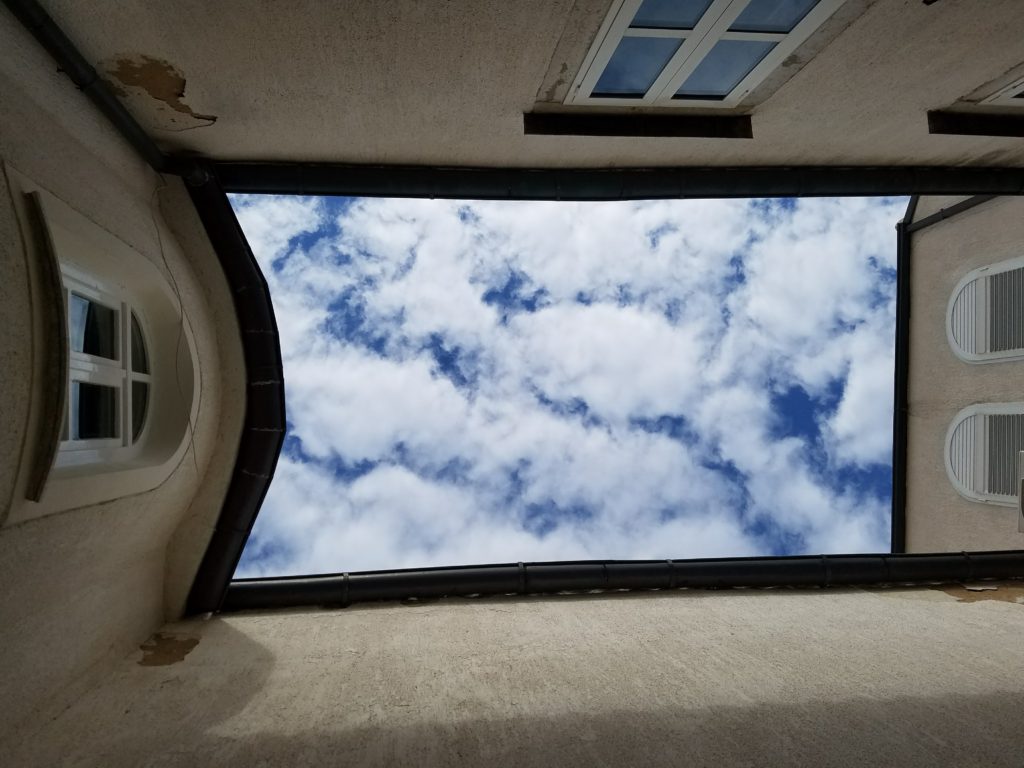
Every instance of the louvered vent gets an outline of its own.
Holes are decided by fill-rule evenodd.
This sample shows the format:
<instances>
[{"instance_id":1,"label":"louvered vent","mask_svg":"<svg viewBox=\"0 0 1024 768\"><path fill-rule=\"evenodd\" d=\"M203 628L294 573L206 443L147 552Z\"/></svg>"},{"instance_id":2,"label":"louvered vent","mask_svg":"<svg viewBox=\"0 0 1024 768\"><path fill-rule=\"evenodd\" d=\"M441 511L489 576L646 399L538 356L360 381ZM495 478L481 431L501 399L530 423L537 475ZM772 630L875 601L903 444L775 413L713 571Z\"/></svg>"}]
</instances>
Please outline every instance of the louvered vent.
<instances>
[{"instance_id":1,"label":"louvered vent","mask_svg":"<svg viewBox=\"0 0 1024 768\"><path fill-rule=\"evenodd\" d=\"M976 321L978 280L972 280L961 288L954 300L950 319L951 333L956 345L966 353L975 354L977 350L976 337Z\"/></svg>"},{"instance_id":2,"label":"louvered vent","mask_svg":"<svg viewBox=\"0 0 1024 768\"><path fill-rule=\"evenodd\" d=\"M958 414L947 435L946 452L946 467L950 480L961 495L974 500L1016 507L1020 480L1018 462L1020 453L1024 450L1024 403L972 405Z\"/></svg>"},{"instance_id":3,"label":"louvered vent","mask_svg":"<svg viewBox=\"0 0 1024 768\"><path fill-rule=\"evenodd\" d=\"M1024 265L1024 259L1020 258L972 271L959 283L948 306L947 333L951 345L957 356L969 362L985 362L1009 359L1024 358Z\"/></svg>"},{"instance_id":4,"label":"louvered vent","mask_svg":"<svg viewBox=\"0 0 1024 768\"><path fill-rule=\"evenodd\" d=\"M988 279L989 307L989 338L988 351L999 352L1021 350L1024 346L1024 268L1018 268L991 275Z\"/></svg>"},{"instance_id":5,"label":"louvered vent","mask_svg":"<svg viewBox=\"0 0 1024 768\"><path fill-rule=\"evenodd\" d=\"M973 415L965 418L956 425L951 434L948 449L948 464L956 484L972 490L975 486L975 450L976 446L975 423L978 417Z\"/></svg>"},{"instance_id":6,"label":"louvered vent","mask_svg":"<svg viewBox=\"0 0 1024 768\"><path fill-rule=\"evenodd\" d=\"M1017 498L1017 454L1024 449L1024 414L994 414L986 416L987 446L987 471L985 492Z\"/></svg>"}]
</instances>

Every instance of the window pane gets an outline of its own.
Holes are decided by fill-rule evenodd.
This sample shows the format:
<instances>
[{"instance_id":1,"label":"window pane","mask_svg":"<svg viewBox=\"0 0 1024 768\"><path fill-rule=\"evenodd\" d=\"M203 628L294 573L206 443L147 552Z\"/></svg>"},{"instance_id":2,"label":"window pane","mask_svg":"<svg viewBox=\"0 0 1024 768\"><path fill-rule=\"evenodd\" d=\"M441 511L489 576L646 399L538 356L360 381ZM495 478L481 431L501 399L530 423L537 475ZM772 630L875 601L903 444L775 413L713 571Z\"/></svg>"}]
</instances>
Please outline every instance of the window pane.
<instances>
[{"instance_id":1,"label":"window pane","mask_svg":"<svg viewBox=\"0 0 1024 768\"><path fill-rule=\"evenodd\" d=\"M739 83L768 53L776 44L772 42L741 40L722 40L715 45L677 91L676 98L725 98Z\"/></svg>"},{"instance_id":2,"label":"window pane","mask_svg":"<svg viewBox=\"0 0 1024 768\"><path fill-rule=\"evenodd\" d=\"M144 426L147 413L149 385L144 382L132 381L132 438L133 442L137 441L141 433Z\"/></svg>"},{"instance_id":3,"label":"window pane","mask_svg":"<svg viewBox=\"0 0 1024 768\"><path fill-rule=\"evenodd\" d=\"M113 360L118 360L117 347L117 311L72 293L69 308L69 330L71 350Z\"/></svg>"},{"instance_id":4,"label":"window pane","mask_svg":"<svg viewBox=\"0 0 1024 768\"><path fill-rule=\"evenodd\" d=\"M145 344L140 325L134 312L131 315L131 351L132 371L139 373L149 373L148 358Z\"/></svg>"},{"instance_id":5,"label":"window pane","mask_svg":"<svg viewBox=\"0 0 1024 768\"><path fill-rule=\"evenodd\" d=\"M117 437L118 390L114 387L93 384L84 382L72 381L71 394L71 408L72 440L85 440Z\"/></svg>"},{"instance_id":6,"label":"window pane","mask_svg":"<svg viewBox=\"0 0 1024 768\"><path fill-rule=\"evenodd\" d=\"M713 0L644 0L637 12L630 26L636 28L683 29L692 29L710 5Z\"/></svg>"},{"instance_id":7,"label":"window pane","mask_svg":"<svg viewBox=\"0 0 1024 768\"><path fill-rule=\"evenodd\" d=\"M749 4L740 14L729 29L734 31L789 33L819 1L817 0L750 0Z\"/></svg>"},{"instance_id":8,"label":"window pane","mask_svg":"<svg viewBox=\"0 0 1024 768\"><path fill-rule=\"evenodd\" d=\"M682 40L669 38L623 37L609 61L593 92L592 96L613 96L631 98L642 98L664 68L681 44Z\"/></svg>"}]
</instances>

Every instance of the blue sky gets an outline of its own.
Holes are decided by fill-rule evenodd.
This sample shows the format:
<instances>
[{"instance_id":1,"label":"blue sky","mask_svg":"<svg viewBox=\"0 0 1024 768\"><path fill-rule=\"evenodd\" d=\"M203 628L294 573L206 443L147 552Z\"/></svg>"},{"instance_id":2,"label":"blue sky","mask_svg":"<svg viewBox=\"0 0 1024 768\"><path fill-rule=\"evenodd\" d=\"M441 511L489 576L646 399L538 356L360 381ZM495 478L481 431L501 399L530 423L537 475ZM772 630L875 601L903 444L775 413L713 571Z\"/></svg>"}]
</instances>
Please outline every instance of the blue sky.
<instances>
[{"instance_id":1,"label":"blue sky","mask_svg":"<svg viewBox=\"0 0 1024 768\"><path fill-rule=\"evenodd\" d=\"M896 223L906 199L703 200L599 203L497 202L235 196L232 202L270 286L282 339L289 429L278 470L238 569L241 577L494 562L596 558L673 558L887 550L889 528Z\"/></svg>"}]
</instances>

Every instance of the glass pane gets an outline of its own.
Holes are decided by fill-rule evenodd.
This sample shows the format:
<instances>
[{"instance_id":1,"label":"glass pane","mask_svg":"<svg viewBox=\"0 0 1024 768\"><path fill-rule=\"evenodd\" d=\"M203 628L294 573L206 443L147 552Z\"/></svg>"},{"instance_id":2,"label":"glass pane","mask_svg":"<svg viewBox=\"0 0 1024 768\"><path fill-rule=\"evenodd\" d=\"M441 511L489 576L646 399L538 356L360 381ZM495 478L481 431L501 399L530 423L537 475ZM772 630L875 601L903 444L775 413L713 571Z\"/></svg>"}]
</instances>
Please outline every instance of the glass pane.
<instances>
[{"instance_id":1,"label":"glass pane","mask_svg":"<svg viewBox=\"0 0 1024 768\"><path fill-rule=\"evenodd\" d=\"M148 358L145 344L140 325L134 312L131 315L131 359L132 371L140 373L149 373Z\"/></svg>"},{"instance_id":2,"label":"glass pane","mask_svg":"<svg viewBox=\"0 0 1024 768\"><path fill-rule=\"evenodd\" d=\"M734 31L789 33L820 0L750 0L749 4L740 14L729 29Z\"/></svg>"},{"instance_id":3,"label":"glass pane","mask_svg":"<svg viewBox=\"0 0 1024 768\"><path fill-rule=\"evenodd\" d=\"M137 441L142 431L147 414L149 386L146 382L132 381L132 438L133 442Z\"/></svg>"},{"instance_id":4,"label":"glass pane","mask_svg":"<svg viewBox=\"0 0 1024 768\"><path fill-rule=\"evenodd\" d=\"M71 350L117 361L117 333L118 311L72 293L69 308L69 330Z\"/></svg>"},{"instance_id":5,"label":"glass pane","mask_svg":"<svg viewBox=\"0 0 1024 768\"><path fill-rule=\"evenodd\" d=\"M710 5L713 0L644 0L633 19L630 26L636 28L681 29L692 29Z\"/></svg>"},{"instance_id":6,"label":"glass pane","mask_svg":"<svg viewBox=\"0 0 1024 768\"><path fill-rule=\"evenodd\" d=\"M642 98L660 74L681 44L682 40L669 38L623 37L609 61L593 92L592 96L613 96L631 98Z\"/></svg>"},{"instance_id":7,"label":"glass pane","mask_svg":"<svg viewBox=\"0 0 1024 768\"><path fill-rule=\"evenodd\" d=\"M768 53L776 44L772 42L741 40L721 40L714 46L678 90L675 98L709 98L720 99L728 95L739 83Z\"/></svg>"},{"instance_id":8,"label":"glass pane","mask_svg":"<svg viewBox=\"0 0 1024 768\"><path fill-rule=\"evenodd\" d=\"M82 440L110 438L117 438L118 389L114 387L76 381L72 381L71 394L71 440Z\"/></svg>"}]
</instances>

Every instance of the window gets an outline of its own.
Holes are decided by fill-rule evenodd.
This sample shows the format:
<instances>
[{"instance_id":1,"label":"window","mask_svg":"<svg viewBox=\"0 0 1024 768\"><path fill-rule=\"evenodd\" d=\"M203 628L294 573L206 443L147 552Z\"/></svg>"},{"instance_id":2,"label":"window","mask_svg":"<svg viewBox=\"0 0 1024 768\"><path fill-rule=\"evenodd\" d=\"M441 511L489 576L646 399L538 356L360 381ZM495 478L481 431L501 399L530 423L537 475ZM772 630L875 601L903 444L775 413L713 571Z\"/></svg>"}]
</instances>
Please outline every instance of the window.
<instances>
[{"instance_id":1,"label":"window","mask_svg":"<svg viewBox=\"0 0 1024 768\"><path fill-rule=\"evenodd\" d=\"M156 243L144 254L73 209L13 169L5 168L24 235L22 244L33 307L37 307L33 330L47 350L60 353L40 355L33 368L43 385L34 393L30 413L39 449L19 468L31 493L10 511L8 520L21 521L148 491L162 484L181 463L190 446L191 426L199 415L199 371L195 340L187 304L175 286L184 259L173 242ZM159 248L168 248L165 260Z\"/></svg>"},{"instance_id":2,"label":"window","mask_svg":"<svg viewBox=\"0 0 1024 768\"><path fill-rule=\"evenodd\" d=\"M982 101L982 104L996 106L1024 107L1024 78L1020 78L1009 85L1002 88L987 98Z\"/></svg>"},{"instance_id":3,"label":"window","mask_svg":"<svg viewBox=\"0 0 1024 768\"><path fill-rule=\"evenodd\" d=\"M117 296L92 277L67 264L61 271L66 308L69 357L67 390L58 466L129 458L143 436L147 418L151 382L146 340L138 312L124 296Z\"/></svg>"},{"instance_id":4,"label":"window","mask_svg":"<svg viewBox=\"0 0 1024 768\"><path fill-rule=\"evenodd\" d=\"M1024 256L972 271L958 283L950 298L947 311L947 336L954 353L965 362L981 363L1024 359Z\"/></svg>"},{"instance_id":5,"label":"window","mask_svg":"<svg viewBox=\"0 0 1024 768\"><path fill-rule=\"evenodd\" d=\"M620 0L610 12L567 97L567 103L585 105L684 107L734 107L760 83L845 1L841 0Z\"/></svg>"},{"instance_id":6,"label":"window","mask_svg":"<svg viewBox=\"0 0 1024 768\"><path fill-rule=\"evenodd\" d=\"M1018 455L1024 448L1024 403L997 403L973 405L963 410L955 417L947 435L946 446L946 469L951 482L960 494L972 500L1006 506L1018 506Z\"/></svg>"}]
</instances>

